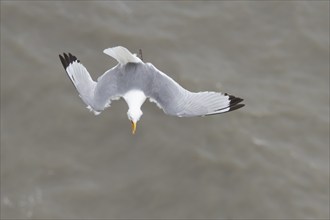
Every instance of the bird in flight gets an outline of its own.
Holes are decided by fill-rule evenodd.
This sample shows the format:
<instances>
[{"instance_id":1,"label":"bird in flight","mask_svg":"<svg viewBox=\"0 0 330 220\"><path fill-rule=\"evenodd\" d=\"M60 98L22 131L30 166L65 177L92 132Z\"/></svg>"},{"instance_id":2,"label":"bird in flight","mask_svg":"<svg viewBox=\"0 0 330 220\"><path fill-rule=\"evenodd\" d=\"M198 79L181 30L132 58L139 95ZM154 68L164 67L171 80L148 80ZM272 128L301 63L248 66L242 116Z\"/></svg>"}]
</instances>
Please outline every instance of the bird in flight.
<instances>
[{"instance_id":1,"label":"bird in flight","mask_svg":"<svg viewBox=\"0 0 330 220\"><path fill-rule=\"evenodd\" d=\"M128 110L127 115L132 125L132 133L135 134L137 122L141 119L142 114L141 107L148 97L151 102L155 102L166 114L181 117L206 116L219 114L232 111L243 107L242 99L226 93L208 91L198 92L192 92L185 89L170 77L156 68L153 64L143 62L136 54L132 54L129 50L121 46L111 48L105 49L103 52L117 60L118 64L104 73L95 82L91 77L88 71L76 57L70 53L59 55L62 64L68 76L77 90L81 99L83 100L89 110L97 115L110 106L111 102L120 98L124 99L128 106Z\"/></svg>"}]
</instances>

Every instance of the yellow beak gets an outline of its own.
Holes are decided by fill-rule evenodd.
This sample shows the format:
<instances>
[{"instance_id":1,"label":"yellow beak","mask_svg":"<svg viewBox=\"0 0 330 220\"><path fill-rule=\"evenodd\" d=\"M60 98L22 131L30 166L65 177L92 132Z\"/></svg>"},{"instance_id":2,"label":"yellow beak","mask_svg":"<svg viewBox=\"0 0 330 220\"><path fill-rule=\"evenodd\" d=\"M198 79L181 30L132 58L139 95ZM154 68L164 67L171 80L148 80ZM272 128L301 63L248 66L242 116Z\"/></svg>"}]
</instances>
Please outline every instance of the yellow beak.
<instances>
[{"instance_id":1,"label":"yellow beak","mask_svg":"<svg viewBox=\"0 0 330 220\"><path fill-rule=\"evenodd\" d=\"M132 126L132 134L134 135L136 131L136 123L132 121L131 120Z\"/></svg>"}]
</instances>

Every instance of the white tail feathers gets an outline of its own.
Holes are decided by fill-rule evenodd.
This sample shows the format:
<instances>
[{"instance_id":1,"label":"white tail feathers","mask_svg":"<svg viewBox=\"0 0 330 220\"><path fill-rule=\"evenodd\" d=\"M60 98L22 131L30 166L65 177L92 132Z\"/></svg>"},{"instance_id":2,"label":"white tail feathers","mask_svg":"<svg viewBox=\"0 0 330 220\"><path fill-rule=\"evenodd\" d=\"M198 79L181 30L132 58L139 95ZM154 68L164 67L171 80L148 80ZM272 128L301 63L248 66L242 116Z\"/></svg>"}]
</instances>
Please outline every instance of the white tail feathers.
<instances>
[{"instance_id":1,"label":"white tail feathers","mask_svg":"<svg viewBox=\"0 0 330 220\"><path fill-rule=\"evenodd\" d=\"M112 57L117 60L120 64L135 63L142 63L141 59L136 56L136 55L131 53L129 50L124 47L120 46L116 46L118 47L114 47L106 49L103 52L108 55Z\"/></svg>"}]
</instances>

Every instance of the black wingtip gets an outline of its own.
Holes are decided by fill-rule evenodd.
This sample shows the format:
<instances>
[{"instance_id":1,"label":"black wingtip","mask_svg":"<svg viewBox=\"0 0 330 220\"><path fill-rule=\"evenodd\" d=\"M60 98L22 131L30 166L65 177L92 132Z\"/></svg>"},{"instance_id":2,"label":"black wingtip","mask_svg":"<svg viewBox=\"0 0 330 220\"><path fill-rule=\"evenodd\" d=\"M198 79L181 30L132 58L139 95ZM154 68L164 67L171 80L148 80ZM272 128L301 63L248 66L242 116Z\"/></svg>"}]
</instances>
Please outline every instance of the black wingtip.
<instances>
[{"instance_id":1,"label":"black wingtip","mask_svg":"<svg viewBox=\"0 0 330 220\"><path fill-rule=\"evenodd\" d=\"M77 60L77 58L75 56L70 53L66 54L67 53L63 53L63 57L62 55L59 55L59 57L64 68L66 70L67 67L71 64L76 61L79 63L81 61Z\"/></svg>"},{"instance_id":2,"label":"black wingtip","mask_svg":"<svg viewBox=\"0 0 330 220\"><path fill-rule=\"evenodd\" d=\"M68 65L64 57L60 55L59 56L59 57L64 68L65 70Z\"/></svg>"},{"instance_id":3,"label":"black wingtip","mask_svg":"<svg viewBox=\"0 0 330 220\"><path fill-rule=\"evenodd\" d=\"M225 110L223 109L229 108L228 111L212 114L208 114L211 115L220 114L236 110L245 106L245 104L238 104L241 103L243 100L244 102L244 99L230 95L226 93L224 93L225 96L229 96L228 100L230 101L228 106L217 110L218 111Z\"/></svg>"},{"instance_id":4,"label":"black wingtip","mask_svg":"<svg viewBox=\"0 0 330 220\"><path fill-rule=\"evenodd\" d=\"M228 111L228 112L236 110L245 106L245 104L236 104L238 105L231 106L229 110Z\"/></svg>"},{"instance_id":5,"label":"black wingtip","mask_svg":"<svg viewBox=\"0 0 330 220\"><path fill-rule=\"evenodd\" d=\"M229 95L226 93L225 95L229 96L230 103L229 104L229 108L228 112L236 110L245 106L245 104L238 104L240 103L245 100L243 99L238 97L232 96L234 95Z\"/></svg>"},{"instance_id":6,"label":"black wingtip","mask_svg":"<svg viewBox=\"0 0 330 220\"><path fill-rule=\"evenodd\" d=\"M238 97L232 96L234 95L229 95L229 99L230 101L229 106L232 106L237 104L243 101L244 99Z\"/></svg>"}]
</instances>

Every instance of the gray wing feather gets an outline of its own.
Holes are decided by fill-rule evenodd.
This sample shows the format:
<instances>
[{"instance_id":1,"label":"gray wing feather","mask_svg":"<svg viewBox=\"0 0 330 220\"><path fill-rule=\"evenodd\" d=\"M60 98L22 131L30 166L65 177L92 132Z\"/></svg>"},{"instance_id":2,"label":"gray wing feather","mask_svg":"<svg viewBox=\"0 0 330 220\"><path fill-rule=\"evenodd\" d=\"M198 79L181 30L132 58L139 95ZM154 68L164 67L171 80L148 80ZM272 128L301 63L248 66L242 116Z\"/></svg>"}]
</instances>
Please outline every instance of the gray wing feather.
<instances>
[{"instance_id":1,"label":"gray wing feather","mask_svg":"<svg viewBox=\"0 0 330 220\"><path fill-rule=\"evenodd\" d=\"M88 108L96 114L98 114L107 107L109 107L112 99L117 98L118 94L117 87L117 74L118 70L117 66L109 70L99 77L97 82L93 81L90 75L87 70L74 55L64 53L63 56L59 55L61 61L63 66L67 73L71 81L76 88L82 100L86 103Z\"/></svg>"},{"instance_id":2,"label":"gray wing feather","mask_svg":"<svg viewBox=\"0 0 330 220\"><path fill-rule=\"evenodd\" d=\"M166 114L182 117L202 116L209 115L218 114L234 110L243 107L244 105L239 103L243 101L243 99L235 97L226 93L212 92L191 92L187 90L182 87L176 82L165 74L160 71L151 64L145 64L149 66L148 70L153 73L153 87L147 95L150 99L152 101L156 102L158 106L162 108Z\"/></svg>"},{"instance_id":3,"label":"gray wing feather","mask_svg":"<svg viewBox=\"0 0 330 220\"><path fill-rule=\"evenodd\" d=\"M122 94L119 93L118 84L117 82L119 70L117 66L116 66L111 69L107 71L101 76L98 79L94 93L94 103L95 107L103 110L104 109L108 107L110 107L111 101L112 100L114 100L119 99Z\"/></svg>"}]
</instances>

